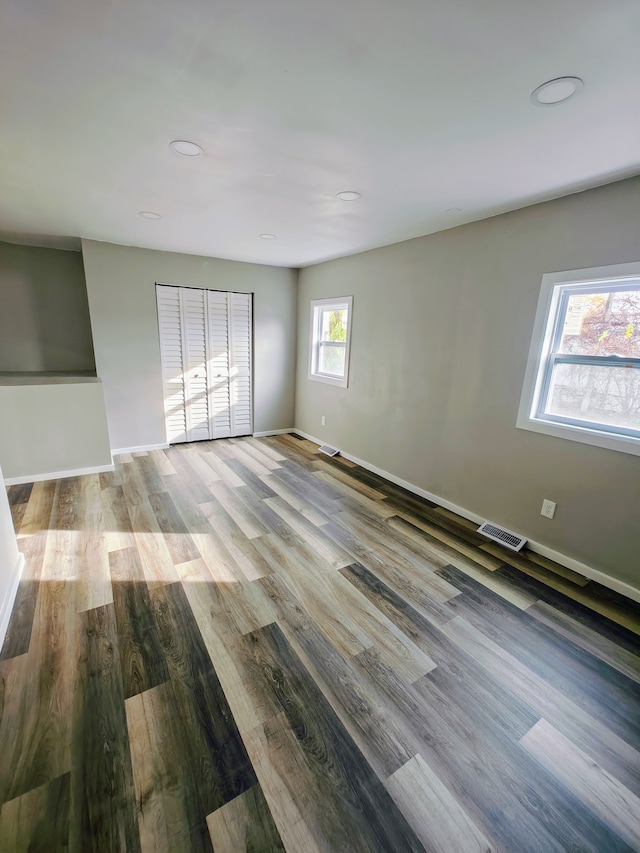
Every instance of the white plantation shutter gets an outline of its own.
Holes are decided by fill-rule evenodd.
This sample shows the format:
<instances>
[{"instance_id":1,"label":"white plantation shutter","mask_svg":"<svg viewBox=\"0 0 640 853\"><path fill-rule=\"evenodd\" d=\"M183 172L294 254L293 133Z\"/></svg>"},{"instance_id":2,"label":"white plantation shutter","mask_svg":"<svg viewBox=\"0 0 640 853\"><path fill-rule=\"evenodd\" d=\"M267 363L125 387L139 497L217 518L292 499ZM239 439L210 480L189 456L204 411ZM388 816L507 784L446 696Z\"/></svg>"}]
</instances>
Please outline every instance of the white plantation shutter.
<instances>
[{"instance_id":1,"label":"white plantation shutter","mask_svg":"<svg viewBox=\"0 0 640 853\"><path fill-rule=\"evenodd\" d=\"M250 433L252 428L251 393L251 299L249 294L241 293L229 293L230 370L230 392L232 425L233 435L245 435Z\"/></svg>"},{"instance_id":2,"label":"white plantation shutter","mask_svg":"<svg viewBox=\"0 0 640 853\"><path fill-rule=\"evenodd\" d=\"M157 286L157 299L165 409L165 418L167 430L167 438L170 443L187 441L186 422L184 374L182 356L182 340L180 294L179 288L163 286Z\"/></svg>"},{"instance_id":3,"label":"white plantation shutter","mask_svg":"<svg viewBox=\"0 0 640 853\"><path fill-rule=\"evenodd\" d=\"M172 443L250 434L252 430L251 358L252 326L250 294L157 285L158 312L168 441Z\"/></svg>"},{"instance_id":4,"label":"white plantation shutter","mask_svg":"<svg viewBox=\"0 0 640 853\"><path fill-rule=\"evenodd\" d=\"M229 385L229 353L228 292L208 291L209 356L209 392L211 419L211 438L227 437L232 435L230 390Z\"/></svg>"},{"instance_id":5,"label":"white plantation shutter","mask_svg":"<svg viewBox=\"0 0 640 853\"><path fill-rule=\"evenodd\" d=\"M189 441L207 440L210 436L209 431L207 356L206 294L203 290L189 288L180 288L182 307L183 363L184 367L187 437Z\"/></svg>"}]
</instances>

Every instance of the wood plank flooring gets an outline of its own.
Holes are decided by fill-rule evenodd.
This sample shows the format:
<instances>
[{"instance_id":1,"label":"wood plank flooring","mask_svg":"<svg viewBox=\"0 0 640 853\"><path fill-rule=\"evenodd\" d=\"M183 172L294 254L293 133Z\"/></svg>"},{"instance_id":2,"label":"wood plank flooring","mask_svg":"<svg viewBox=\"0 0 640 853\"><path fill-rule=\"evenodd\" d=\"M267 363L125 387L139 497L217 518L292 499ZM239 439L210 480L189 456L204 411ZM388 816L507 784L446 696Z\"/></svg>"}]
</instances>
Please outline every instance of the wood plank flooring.
<instances>
[{"instance_id":1,"label":"wood plank flooring","mask_svg":"<svg viewBox=\"0 0 640 853\"><path fill-rule=\"evenodd\" d=\"M341 458L327 460L311 442L288 435L207 442L117 457L115 472L11 487L8 493L26 566L0 658L0 853L31 851L130 851L134 853L363 851L457 853L580 851L640 851L640 607L536 554L510 554L479 537L470 523Z\"/></svg>"}]
</instances>

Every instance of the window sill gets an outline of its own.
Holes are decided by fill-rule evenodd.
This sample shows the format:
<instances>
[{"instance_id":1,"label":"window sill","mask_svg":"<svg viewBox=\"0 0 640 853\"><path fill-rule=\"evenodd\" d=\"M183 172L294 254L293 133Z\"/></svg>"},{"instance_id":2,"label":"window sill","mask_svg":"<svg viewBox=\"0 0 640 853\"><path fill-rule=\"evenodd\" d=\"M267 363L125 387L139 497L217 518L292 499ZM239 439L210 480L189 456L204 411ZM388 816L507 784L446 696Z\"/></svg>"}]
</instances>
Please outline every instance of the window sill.
<instances>
[{"instance_id":1,"label":"window sill","mask_svg":"<svg viewBox=\"0 0 640 853\"><path fill-rule=\"evenodd\" d=\"M629 436L617 435L593 429L547 421L540 418L518 417L516 424L517 428L565 439L620 452L640 456L640 439Z\"/></svg>"},{"instance_id":2,"label":"window sill","mask_svg":"<svg viewBox=\"0 0 640 853\"><path fill-rule=\"evenodd\" d=\"M320 382L338 387L342 387L344 388L348 387L348 379L346 378L342 379L318 374L309 373L307 378L313 381Z\"/></svg>"}]
</instances>

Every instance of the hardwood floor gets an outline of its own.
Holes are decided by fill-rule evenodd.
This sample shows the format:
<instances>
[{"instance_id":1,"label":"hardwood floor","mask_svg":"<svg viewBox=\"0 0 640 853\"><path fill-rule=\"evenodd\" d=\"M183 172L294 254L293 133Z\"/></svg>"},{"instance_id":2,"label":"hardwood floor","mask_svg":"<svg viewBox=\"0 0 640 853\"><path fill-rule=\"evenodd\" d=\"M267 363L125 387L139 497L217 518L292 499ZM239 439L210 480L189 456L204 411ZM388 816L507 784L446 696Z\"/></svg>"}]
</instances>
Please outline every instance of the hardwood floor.
<instances>
[{"instance_id":1,"label":"hardwood floor","mask_svg":"<svg viewBox=\"0 0 640 853\"><path fill-rule=\"evenodd\" d=\"M443 853L640 850L640 607L535 554L510 554L480 537L471 524L344 460L321 457L312 443L292 436L222 440L118 457L115 472L11 487L8 493L26 566L0 659L0 852L29 851L282 851L433 851Z\"/></svg>"}]
</instances>

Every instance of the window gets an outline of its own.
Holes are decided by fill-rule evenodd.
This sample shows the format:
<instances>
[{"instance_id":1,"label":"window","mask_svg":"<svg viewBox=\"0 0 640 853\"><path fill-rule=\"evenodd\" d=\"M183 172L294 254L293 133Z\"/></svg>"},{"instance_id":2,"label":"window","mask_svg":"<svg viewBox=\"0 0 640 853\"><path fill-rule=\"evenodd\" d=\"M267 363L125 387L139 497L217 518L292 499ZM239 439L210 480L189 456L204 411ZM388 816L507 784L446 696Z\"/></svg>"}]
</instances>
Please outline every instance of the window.
<instances>
[{"instance_id":1,"label":"window","mask_svg":"<svg viewBox=\"0 0 640 853\"><path fill-rule=\"evenodd\" d=\"M347 388L348 380L350 337L352 306L352 297L341 297L332 299L311 300L310 360L309 378Z\"/></svg>"},{"instance_id":2,"label":"window","mask_svg":"<svg viewBox=\"0 0 640 853\"><path fill-rule=\"evenodd\" d=\"M549 274L544 276L526 378L517 423L519 427L640 455L640 263L616 267Z\"/></svg>"}]
</instances>

